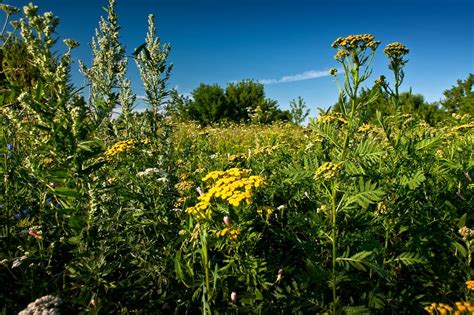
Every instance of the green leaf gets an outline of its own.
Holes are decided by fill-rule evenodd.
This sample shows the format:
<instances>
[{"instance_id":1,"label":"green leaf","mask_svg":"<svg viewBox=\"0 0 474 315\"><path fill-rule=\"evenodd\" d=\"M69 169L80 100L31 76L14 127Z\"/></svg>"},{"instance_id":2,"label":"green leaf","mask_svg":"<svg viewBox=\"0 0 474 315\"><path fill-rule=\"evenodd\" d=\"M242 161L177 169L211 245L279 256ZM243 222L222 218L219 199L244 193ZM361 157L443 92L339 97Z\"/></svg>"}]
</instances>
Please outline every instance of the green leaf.
<instances>
[{"instance_id":1,"label":"green leaf","mask_svg":"<svg viewBox=\"0 0 474 315\"><path fill-rule=\"evenodd\" d=\"M145 49L147 44L145 43L142 44L136 48L134 50L133 54L135 57L144 49Z\"/></svg>"},{"instance_id":2,"label":"green leaf","mask_svg":"<svg viewBox=\"0 0 474 315\"><path fill-rule=\"evenodd\" d=\"M422 140L415 145L415 149L418 151L426 149L430 148L428 149L432 150L435 149L440 140L439 138L428 138Z\"/></svg>"},{"instance_id":3,"label":"green leaf","mask_svg":"<svg viewBox=\"0 0 474 315\"><path fill-rule=\"evenodd\" d=\"M362 251L358 253L357 253L350 257L338 257L336 260L337 262L347 266L348 265L350 265L359 270L363 271L367 271L366 259L372 255L372 251ZM346 254L348 253L347 251Z\"/></svg>"},{"instance_id":4,"label":"green leaf","mask_svg":"<svg viewBox=\"0 0 474 315\"><path fill-rule=\"evenodd\" d=\"M465 213L459 220L457 225L459 229L460 229L465 226L466 226L467 218L467 213Z\"/></svg>"},{"instance_id":5,"label":"green leaf","mask_svg":"<svg viewBox=\"0 0 474 315\"><path fill-rule=\"evenodd\" d=\"M64 187L60 187L53 190L53 191L56 195L63 196L67 197L76 198L80 197L80 194L76 189Z\"/></svg>"},{"instance_id":6,"label":"green leaf","mask_svg":"<svg viewBox=\"0 0 474 315\"><path fill-rule=\"evenodd\" d=\"M263 294L256 288L254 292L255 294L255 300L263 300Z\"/></svg>"},{"instance_id":7,"label":"green leaf","mask_svg":"<svg viewBox=\"0 0 474 315\"><path fill-rule=\"evenodd\" d=\"M452 244L456 251L458 251L463 257L467 257L467 251L465 247L461 244L457 242L453 242Z\"/></svg>"},{"instance_id":8,"label":"green leaf","mask_svg":"<svg viewBox=\"0 0 474 315\"><path fill-rule=\"evenodd\" d=\"M344 313L348 315L363 315L367 314L367 315L371 314L370 310L365 306L361 305L362 306L347 306L342 309L344 309Z\"/></svg>"},{"instance_id":9,"label":"green leaf","mask_svg":"<svg viewBox=\"0 0 474 315\"><path fill-rule=\"evenodd\" d=\"M396 262L401 262L403 265L408 266L416 264L424 264L427 262L426 261L420 254L416 253L407 252L403 252L397 257L391 260L391 261Z\"/></svg>"},{"instance_id":10,"label":"green leaf","mask_svg":"<svg viewBox=\"0 0 474 315\"><path fill-rule=\"evenodd\" d=\"M406 175L401 176L400 181L400 185L403 186L408 186L409 189L413 190L420 186L421 184L426 178L421 170L418 170L417 172L409 177L405 176Z\"/></svg>"},{"instance_id":11,"label":"green leaf","mask_svg":"<svg viewBox=\"0 0 474 315\"><path fill-rule=\"evenodd\" d=\"M362 163L371 165L372 164L377 163L383 155L384 151L380 149L377 143L371 140L365 140L360 143L353 152L355 156L359 158Z\"/></svg>"},{"instance_id":12,"label":"green leaf","mask_svg":"<svg viewBox=\"0 0 474 315\"><path fill-rule=\"evenodd\" d=\"M72 244L76 245L81 243L82 239L80 236L73 236L75 237L70 237L68 240L69 243Z\"/></svg>"},{"instance_id":13,"label":"green leaf","mask_svg":"<svg viewBox=\"0 0 474 315\"><path fill-rule=\"evenodd\" d=\"M358 185L358 192L355 194L349 197L346 206L349 206L350 204L357 203L360 207L365 208L374 203L378 201L383 197L384 193L381 189L376 188L377 184L373 184L369 181L364 182L360 177Z\"/></svg>"}]
</instances>

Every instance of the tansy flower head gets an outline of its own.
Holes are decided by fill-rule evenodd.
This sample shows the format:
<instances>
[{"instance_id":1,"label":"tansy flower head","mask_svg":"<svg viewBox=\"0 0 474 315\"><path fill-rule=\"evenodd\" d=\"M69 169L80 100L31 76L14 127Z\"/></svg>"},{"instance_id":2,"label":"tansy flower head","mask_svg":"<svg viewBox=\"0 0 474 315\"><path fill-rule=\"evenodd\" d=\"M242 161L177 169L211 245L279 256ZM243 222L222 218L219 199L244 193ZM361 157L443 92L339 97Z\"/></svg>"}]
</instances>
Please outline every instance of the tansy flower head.
<instances>
[{"instance_id":1,"label":"tansy flower head","mask_svg":"<svg viewBox=\"0 0 474 315\"><path fill-rule=\"evenodd\" d=\"M350 35L346 37L339 37L330 45L334 48L345 48L350 49L359 48L363 48L367 47L375 49L380 42L374 40L374 36L370 34L361 34L357 35Z\"/></svg>"},{"instance_id":2,"label":"tansy flower head","mask_svg":"<svg viewBox=\"0 0 474 315\"><path fill-rule=\"evenodd\" d=\"M322 115L317 118L317 121L321 123L329 123L336 122L344 125L347 124L347 120L345 119L341 113L338 113L337 112L330 114L326 115Z\"/></svg>"},{"instance_id":3,"label":"tansy flower head","mask_svg":"<svg viewBox=\"0 0 474 315\"><path fill-rule=\"evenodd\" d=\"M407 54L409 53L409 49L405 47L402 43L396 42L388 44L385 48L384 52L389 58L393 58L393 59L397 58L401 58Z\"/></svg>"},{"instance_id":4,"label":"tansy flower head","mask_svg":"<svg viewBox=\"0 0 474 315\"><path fill-rule=\"evenodd\" d=\"M199 203L193 207L187 209L186 212L190 214L195 215L200 218L205 218L211 216L212 212L209 208L212 199L220 199L227 202L231 205L237 207L243 203L252 204L252 198L255 190L263 186L265 182L263 177L259 176L249 176L250 171L245 169L232 168L225 171L213 171L206 175L202 180L206 182L213 182L209 190L198 197Z\"/></svg>"},{"instance_id":5,"label":"tansy flower head","mask_svg":"<svg viewBox=\"0 0 474 315\"><path fill-rule=\"evenodd\" d=\"M468 290L474 290L474 280L469 280L465 282Z\"/></svg>"},{"instance_id":6,"label":"tansy flower head","mask_svg":"<svg viewBox=\"0 0 474 315\"><path fill-rule=\"evenodd\" d=\"M114 156L123 152L129 151L135 147L135 142L132 138L128 140L120 141L116 143L104 153L105 157L107 160L111 160Z\"/></svg>"},{"instance_id":7,"label":"tansy flower head","mask_svg":"<svg viewBox=\"0 0 474 315\"><path fill-rule=\"evenodd\" d=\"M325 162L316 170L315 175L315 179L323 179L328 180L336 176L341 169L342 167L342 163Z\"/></svg>"}]
</instances>

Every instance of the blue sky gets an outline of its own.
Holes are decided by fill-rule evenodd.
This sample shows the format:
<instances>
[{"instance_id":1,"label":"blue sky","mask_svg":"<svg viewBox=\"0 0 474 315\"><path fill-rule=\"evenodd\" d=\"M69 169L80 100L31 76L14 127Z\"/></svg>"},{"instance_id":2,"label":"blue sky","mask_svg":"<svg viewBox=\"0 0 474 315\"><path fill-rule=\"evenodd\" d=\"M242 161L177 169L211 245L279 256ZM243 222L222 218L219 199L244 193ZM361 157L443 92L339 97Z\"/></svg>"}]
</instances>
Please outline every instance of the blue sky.
<instances>
[{"instance_id":1,"label":"blue sky","mask_svg":"<svg viewBox=\"0 0 474 315\"><path fill-rule=\"evenodd\" d=\"M189 93L201 83L225 85L229 82L245 79L263 80L268 97L277 100L282 108L288 108L289 101L301 95L314 115L318 107L325 108L335 103L338 93L333 78L324 75L329 68L338 66L333 57L335 50L330 47L333 40L340 36L363 33L370 33L382 42L373 64L374 70L370 83L382 74L390 77L382 50L386 44L396 41L404 43L410 50L403 89L423 94L428 101L436 101L442 98L442 91L454 85L457 79L465 79L470 72L474 72L474 0L397 0L376 1L256 0L117 0L117 8L122 29L121 37L129 55L144 41L147 28L147 17L149 13L155 14L158 32L162 42L171 43L172 51L169 59L174 65L170 87L177 87L182 94ZM81 42L81 46L75 50L74 57L90 64L91 57L89 46L100 15L105 14L101 7L107 1L89 0L74 1L60 0L40 0L33 2L40 6L40 11L52 11L60 18L59 35L63 38L72 38ZM135 65L131 63L129 72L136 94L143 94ZM79 84L84 84L76 63L73 69L73 79ZM28 1L21 0L7 0L3 3L20 6Z\"/></svg>"}]
</instances>

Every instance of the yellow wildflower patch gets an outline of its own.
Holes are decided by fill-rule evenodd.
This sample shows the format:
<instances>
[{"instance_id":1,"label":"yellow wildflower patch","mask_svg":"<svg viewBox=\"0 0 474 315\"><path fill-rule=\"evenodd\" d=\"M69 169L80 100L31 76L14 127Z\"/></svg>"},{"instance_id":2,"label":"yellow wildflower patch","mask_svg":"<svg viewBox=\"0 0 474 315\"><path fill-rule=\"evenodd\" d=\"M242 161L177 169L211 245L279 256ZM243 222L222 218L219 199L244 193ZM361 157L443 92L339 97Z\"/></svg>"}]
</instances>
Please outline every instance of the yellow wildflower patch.
<instances>
[{"instance_id":1,"label":"yellow wildflower patch","mask_svg":"<svg viewBox=\"0 0 474 315\"><path fill-rule=\"evenodd\" d=\"M465 282L466 285L468 290L474 290L474 280L469 280Z\"/></svg>"},{"instance_id":2,"label":"yellow wildflower patch","mask_svg":"<svg viewBox=\"0 0 474 315\"><path fill-rule=\"evenodd\" d=\"M213 181L212 185L207 192L198 197L199 203L193 207L186 209L186 212L195 215L197 214L197 217L204 218L211 216L212 212L209 208L212 199L220 199L227 202L234 207L239 207L244 201L247 205L252 203L252 199L255 189L262 187L265 182L263 177L259 176L249 176L250 171L245 169L232 168L226 171L213 171L206 175L202 180L205 182Z\"/></svg>"},{"instance_id":3,"label":"yellow wildflower patch","mask_svg":"<svg viewBox=\"0 0 474 315\"><path fill-rule=\"evenodd\" d=\"M341 169L342 167L342 163L325 162L316 170L315 175L315 179L324 179L328 180L336 176Z\"/></svg>"},{"instance_id":4,"label":"yellow wildflower patch","mask_svg":"<svg viewBox=\"0 0 474 315\"><path fill-rule=\"evenodd\" d=\"M347 124L347 120L345 119L341 113L336 113L338 112L326 115L322 115L317 118L317 121L320 123L329 123L336 122L342 124Z\"/></svg>"},{"instance_id":5,"label":"yellow wildflower patch","mask_svg":"<svg viewBox=\"0 0 474 315\"><path fill-rule=\"evenodd\" d=\"M114 156L123 152L129 151L135 147L135 142L132 138L128 140L120 141L116 143L104 153L104 155L107 160L111 160Z\"/></svg>"},{"instance_id":6,"label":"yellow wildflower patch","mask_svg":"<svg viewBox=\"0 0 474 315\"><path fill-rule=\"evenodd\" d=\"M236 240L238 236L239 234L240 236L240 230L236 229L228 228L224 228L223 230L219 231L216 232L216 236L219 237L230 236L231 240Z\"/></svg>"}]
</instances>

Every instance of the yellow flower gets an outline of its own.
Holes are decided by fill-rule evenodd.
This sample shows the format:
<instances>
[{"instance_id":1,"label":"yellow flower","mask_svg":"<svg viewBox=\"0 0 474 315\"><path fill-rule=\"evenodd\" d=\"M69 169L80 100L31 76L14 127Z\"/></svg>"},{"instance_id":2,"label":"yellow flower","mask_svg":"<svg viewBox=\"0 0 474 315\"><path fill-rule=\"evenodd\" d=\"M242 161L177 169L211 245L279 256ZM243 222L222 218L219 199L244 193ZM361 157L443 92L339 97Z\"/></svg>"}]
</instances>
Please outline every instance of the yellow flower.
<instances>
[{"instance_id":1,"label":"yellow flower","mask_svg":"<svg viewBox=\"0 0 474 315\"><path fill-rule=\"evenodd\" d=\"M240 236L240 230L236 229L224 228L223 230L219 231L216 232L216 236L219 237L223 237L229 235L231 239L232 240L236 240L238 236L239 234Z\"/></svg>"},{"instance_id":2,"label":"yellow flower","mask_svg":"<svg viewBox=\"0 0 474 315\"><path fill-rule=\"evenodd\" d=\"M206 218L213 212L208 209L213 198L220 199L227 202L232 206L238 207L244 199L247 204L251 204L254 190L264 185L264 178L260 176L249 176L250 171L245 169L233 168L226 171L213 171L206 175L202 180L205 181L214 181L214 182L207 192L198 197L199 203L193 207L187 209L186 212L201 218Z\"/></svg>"},{"instance_id":3,"label":"yellow flower","mask_svg":"<svg viewBox=\"0 0 474 315\"><path fill-rule=\"evenodd\" d=\"M388 44L385 48L384 53L390 58L400 58L409 53L409 49L405 47L402 43L396 42Z\"/></svg>"},{"instance_id":4,"label":"yellow flower","mask_svg":"<svg viewBox=\"0 0 474 315\"><path fill-rule=\"evenodd\" d=\"M317 121L320 123L329 123L336 122L344 125L347 124L347 120L345 119L341 113L336 113L326 115L322 115L317 118Z\"/></svg>"},{"instance_id":5,"label":"yellow flower","mask_svg":"<svg viewBox=\"0 0 474 315\"><path fill-rule=\"evenodd\" d=\"M466 124L457 126L452 128L451 131L453 133L455 133L461 130L465 129L469 129L474 128L474 123L469 123L471 124Z\"/></svg>"},{"instance_id":6,"label":"yellow flower","mask_svg":"<svg viewBox=\"0 0 474 315\"><path fill-rule=\"evenodd\" d=\"M363 124L362 126L358 128L358 132L361 132L362 133L370 131L373 127L371 124Z\"/></svg>"},{"instance_id":7,"label":"yellow flower","mask_svg":"<svg viewBox=\"0 0 474 315\"><path fill-rule=\"evenodd\" d=\"M474 280L469 280L465 282L468 289L470 290L474 290Z\"/></svg>"},{"instance_id":8,"label":"yellow flower","mask_svg":"<svg viewBox=\"0 0 474 315\"><path fill-rule=\"evenodd\" d=\"M342 163L325 162L316 170L315 175L315 179L323 179L328 180L336 176L341 169L342 167Z\"/></svg>"},{"instance_id":9,"label":"yellow flower","mask_svg":"<svg viewBox=\"0 0 474 315\"><path fill-rule=\"evenodd\" d=\"M111 160L113 156L117 155L117 154L128 151L134 148L135 146L135 140L132 139L128 140L120 141L116 143L104 153L104 155L107 160Z\"/></svg>"}]
</instances>

